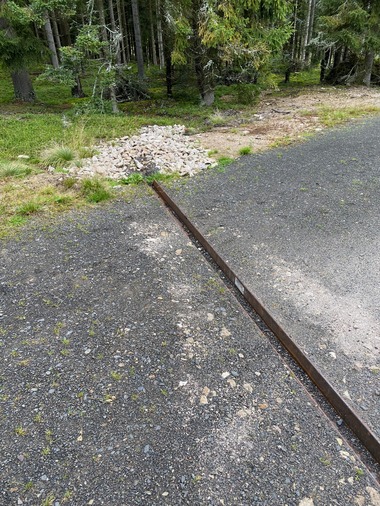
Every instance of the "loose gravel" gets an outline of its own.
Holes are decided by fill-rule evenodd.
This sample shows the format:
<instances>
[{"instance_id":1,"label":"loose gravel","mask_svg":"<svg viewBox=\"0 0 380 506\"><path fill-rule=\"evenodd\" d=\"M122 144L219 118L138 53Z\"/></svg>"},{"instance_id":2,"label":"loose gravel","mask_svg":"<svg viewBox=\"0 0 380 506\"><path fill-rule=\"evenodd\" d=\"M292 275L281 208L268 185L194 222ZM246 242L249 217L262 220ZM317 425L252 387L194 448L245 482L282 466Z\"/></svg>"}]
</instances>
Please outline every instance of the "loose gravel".
<instances>
[{"instance_id":1,"label":"loose gravel","mask_svg":"<svg viewBox=\"0 0 380 506\"><path fill-rule=\"evenodd\" d=\"M136 172L144 175L148 175L158 172L165 174L193 175L208 167L215 165L215 161L207 155L207 151L198 146L194 139L185 135L185 128L182 124L172 126L150 126L142 128L139 134L130 137L126 136L111 142L103 142L95 147L97 154L84 162L83 166L79 168L74 166L69 169L70 173L75 174L81 177L103 176L115 179L123 179Z\"/></svg>"}]
</instances>

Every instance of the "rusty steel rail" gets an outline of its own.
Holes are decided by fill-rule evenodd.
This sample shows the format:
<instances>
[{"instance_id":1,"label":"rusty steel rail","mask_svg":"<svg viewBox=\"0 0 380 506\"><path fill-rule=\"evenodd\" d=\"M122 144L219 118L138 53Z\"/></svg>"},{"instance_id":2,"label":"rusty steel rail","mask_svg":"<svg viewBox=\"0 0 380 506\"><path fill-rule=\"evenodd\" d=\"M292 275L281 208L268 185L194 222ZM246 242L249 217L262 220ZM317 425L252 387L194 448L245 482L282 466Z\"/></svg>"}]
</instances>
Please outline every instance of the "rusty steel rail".
<instances>
[{"instance_id":1,"label":"rusty steel rail","mask_svg":"<svg viewBox=\"0 0 380 506\"><path fill-rule=\"evenodd\" d=\"M327 380L300 348L296 345L292 339L275 320L258 299L242 282L201 233L165 191L160 184L154 181L152 186L157 193L168 206L213 259L227 277L237 288L248 303L272 332L308 376L347 425L371 454L378 464L380 464L380 441L376 436L360 417L358 413L349 405Z\"/></svg>"}]
</instances>

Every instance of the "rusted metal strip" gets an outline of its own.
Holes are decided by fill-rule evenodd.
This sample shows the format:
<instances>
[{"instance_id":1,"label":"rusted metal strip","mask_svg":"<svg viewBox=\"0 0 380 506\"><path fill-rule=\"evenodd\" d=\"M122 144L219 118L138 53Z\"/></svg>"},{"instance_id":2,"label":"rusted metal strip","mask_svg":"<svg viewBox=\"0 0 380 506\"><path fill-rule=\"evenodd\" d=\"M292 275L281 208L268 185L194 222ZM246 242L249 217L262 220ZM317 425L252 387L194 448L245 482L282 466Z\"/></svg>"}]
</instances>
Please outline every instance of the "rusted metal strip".
<instances>
[{"instance_id":1,"label":"rusted metal strip","mask_svg":"<svg viewBox=\"0 0 380 506\"><path fill-rule=\"evenodd\" d=\"M314 365L300 348L294 342L291 338L275 320L258 299L241 281L235 274L230 267L216 251L207 240L159 184L155 180L153 187L157 193L162 199L172 210L191 233L213 259L232 283L234 283L245 299L254 310L305 372L348 426L356 435L378 463L380 463L380 441L360 417L360 415L350 406L347 403Z\"/></svg>"}]
</instances>

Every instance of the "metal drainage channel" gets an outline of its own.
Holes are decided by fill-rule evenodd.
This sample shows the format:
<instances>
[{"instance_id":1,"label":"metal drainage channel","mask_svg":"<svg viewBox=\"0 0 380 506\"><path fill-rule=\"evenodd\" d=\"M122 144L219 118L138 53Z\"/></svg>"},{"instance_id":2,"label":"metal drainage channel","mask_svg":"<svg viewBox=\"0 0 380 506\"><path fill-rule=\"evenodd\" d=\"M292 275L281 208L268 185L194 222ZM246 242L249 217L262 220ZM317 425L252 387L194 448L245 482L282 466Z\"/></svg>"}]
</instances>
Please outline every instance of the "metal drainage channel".
<instances>
[{"instance_id":1,"label":"metal drainage channel","mask_svg":"<svg viewBox=\"0 0 380 506\"><path fill-rule=\"evenodd\" d=\"M230 281L234 284L252 309L259 315L262 320L320 391L331 405L374 458L376 462L380 465L380 441L367 425L363 422L357 412L351 407L346 402L321 373L270 314L256 297L239 279L232 270L201 233L192 223L156 180L152 185L157 194L172 211L211 257Z\"/></svg>"}]
</instances>

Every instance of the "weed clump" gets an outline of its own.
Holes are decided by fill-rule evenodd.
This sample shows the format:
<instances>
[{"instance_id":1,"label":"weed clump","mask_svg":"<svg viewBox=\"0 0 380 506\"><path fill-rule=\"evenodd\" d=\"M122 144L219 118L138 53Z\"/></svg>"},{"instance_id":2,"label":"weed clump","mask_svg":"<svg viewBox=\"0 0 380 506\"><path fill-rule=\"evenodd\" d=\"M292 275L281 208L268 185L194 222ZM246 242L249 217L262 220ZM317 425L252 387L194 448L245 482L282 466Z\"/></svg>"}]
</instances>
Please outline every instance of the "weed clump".
<instances>
[{"instance_id":1,"label":"weed clump","mask_svg":"<svg viewBox=\"0 0 380 506\"><path fill-rule=\"evenodd\" d=\"M239 151L239 153L241 156L248 155L252 153L252 151L251 147L247 146L246 147L242 147Z\"/></svg>"},{"instance_id":2,"label":"weed clump","mask_svg":"<svg viewBox=\"0 0 380 506\"><path fill-rule=\"evenodd\" d=\"M73 177L67 177L63 179L62 184L66 190L73 188L74 186L77 182L77 178Z\"/></svg>"},{"instance_id":3,"label":"weed clump","mask_svg":"<svg viewBox=\"0 0 380 506\"><path fill-rule=\"evenodd\" d=\"M100 180L96 179L84 179L81 184L81 190L87 201L91 203L97 203L111 198L111 194L105 186Z\"/></svg>"},{"instance_id":4,"label":"weed clump","mask_svg":"<svg viewBox=\"0 0 380 506\"><path fill-rule=\"evenodd\" d=\"M21 205L16 209L16 213L20 216L27 216L35 213L39 211L40 210L40 206L37 202L33 201L27 201Z\"/></svg>"},{"instance_id":5,"label":"weed clump","mask_svg":"<svg viewBox=\"0 0 380 506\"><path fill-rule=\"evenodd\" d=\"M42 155L42 160L44 165L48 166L52 166L55 168L63 168L67 166L71 162L75 159L76 155L74 150L66 146L60 145L56 145L51 148L47 149Z\"/></svg>"},{"instance_id":6,"label":"weed clump","mask_svg":"<svg viewBox=\"0 0 380 506\"><path fill-rule=\"evenodd\" d=\"M120 180L120 183L127 185L137 185L144 181L144 176L141 174L137 172L134 172L127 177Z\"/></svg>"},{"instance_id":7,"label":"weed clump","mask_svg":"<svg viewBox=\"0 0 380 506\"><path fill-rule=\"evenodd\" d=\"M32 168L25 165L15 164L11 162L8 163L0 164L0 179L13 178L22 178L27 176L31 174Z\"/></svg>"}]
</instances>

